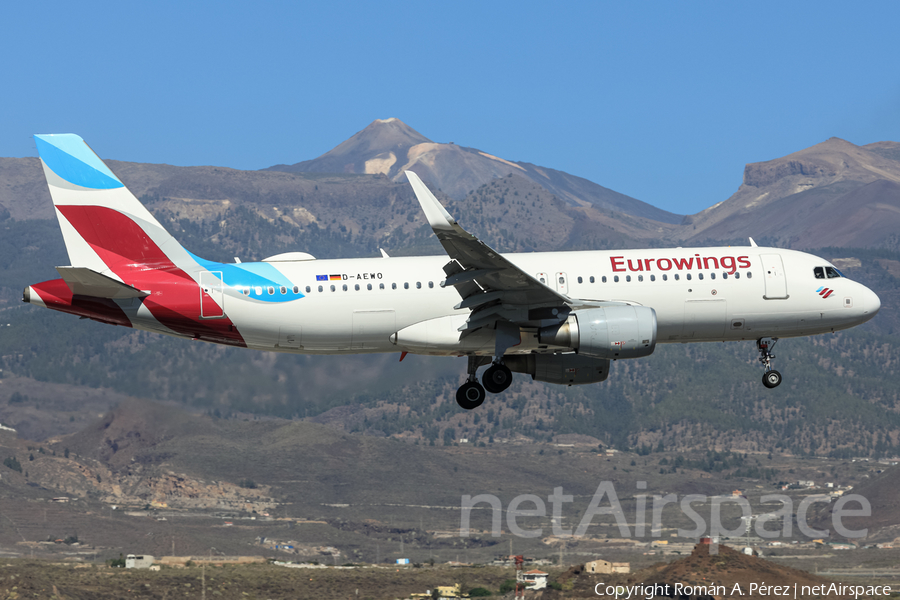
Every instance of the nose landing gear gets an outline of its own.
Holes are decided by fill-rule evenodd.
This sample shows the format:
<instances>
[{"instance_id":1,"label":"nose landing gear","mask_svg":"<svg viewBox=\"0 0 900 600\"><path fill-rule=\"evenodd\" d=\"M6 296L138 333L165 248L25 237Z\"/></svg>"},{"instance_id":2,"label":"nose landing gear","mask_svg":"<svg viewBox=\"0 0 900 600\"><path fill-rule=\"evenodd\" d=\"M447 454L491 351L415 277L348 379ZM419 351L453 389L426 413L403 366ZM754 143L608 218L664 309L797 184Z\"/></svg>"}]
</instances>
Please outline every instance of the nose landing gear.
<instances>
[{"instance_id":1,"label":"nose landing gear","mask_svg":"<svg viewBox=\"0 0 900 600\"><path fill-rule=\"evenodd\" d=\"M782 376L778 371L773 369L771 362L775 357L772 351L779 338L761 338L757 340L757 348L760 354L759 361L765 366L765 371L762 380L764 386L771 389L777 387L782 381Z\"/></svg>"}]
</instances>

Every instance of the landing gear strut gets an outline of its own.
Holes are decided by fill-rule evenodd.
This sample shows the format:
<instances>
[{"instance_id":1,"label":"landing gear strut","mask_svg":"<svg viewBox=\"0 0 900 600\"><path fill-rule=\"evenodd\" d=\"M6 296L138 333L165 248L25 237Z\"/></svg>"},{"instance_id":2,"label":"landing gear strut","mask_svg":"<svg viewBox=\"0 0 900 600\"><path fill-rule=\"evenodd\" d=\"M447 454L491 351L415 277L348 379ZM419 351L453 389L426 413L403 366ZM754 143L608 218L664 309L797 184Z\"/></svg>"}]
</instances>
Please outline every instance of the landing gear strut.
<instances>
[{"instance_id":1,"label":"landing gear strut","mask_svg":"<svg viewBox=\"0 0 900 600\"><path fill-rule=\"evenodd\" d=\"M771 362L775 357L772 350L777 342L778 338L761 338L757 340L757 348L760 354L759 361L765 366L765 372L762 379L763 385L768 388L776 388L782 381L782 376L778 371L773 369Z\"/></svg>"},{"instance_id":2,"label":"landing gear strut","mask_svg":"<svg viewBox=\"0 0 900 600\"><path fill-rule=\"evenodd\" d=\"M483 364L484 357L468 356L468 377L466 383L459 387L456 394L457 402L461 408L468 410L476 408L482 404L486 396L485 389L477 380L477 368Z\"/></svg>"}]
</instances>

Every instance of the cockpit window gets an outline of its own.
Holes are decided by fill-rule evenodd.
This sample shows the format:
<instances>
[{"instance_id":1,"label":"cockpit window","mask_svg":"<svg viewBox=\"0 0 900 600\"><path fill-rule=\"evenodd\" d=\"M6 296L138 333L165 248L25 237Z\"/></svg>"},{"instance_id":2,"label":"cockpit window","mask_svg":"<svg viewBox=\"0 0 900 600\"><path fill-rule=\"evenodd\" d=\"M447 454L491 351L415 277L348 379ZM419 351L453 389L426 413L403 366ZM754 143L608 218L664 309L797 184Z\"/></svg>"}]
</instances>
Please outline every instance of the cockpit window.
<instances>
[{"instance_id":1,"label":"cockpit window","mask_svg":"<svg viewBox=\"0 0 900 600\"><path fill-rule=\"evenodd\" d=\"M825 267L825 271L827 278L838 278L843 277L842 273L835 268L830 266Z\"/></svg>"},{"instance_id":2,"label":"cockpit window","mask_svg":"<svg viewBox=\"0 0 900 600\"><path fill-rule=\"evenodd\" d=\"M818 279L825 279L824 267L815 267L814 270L815 278Z\"/></svg>"}]
</instances>

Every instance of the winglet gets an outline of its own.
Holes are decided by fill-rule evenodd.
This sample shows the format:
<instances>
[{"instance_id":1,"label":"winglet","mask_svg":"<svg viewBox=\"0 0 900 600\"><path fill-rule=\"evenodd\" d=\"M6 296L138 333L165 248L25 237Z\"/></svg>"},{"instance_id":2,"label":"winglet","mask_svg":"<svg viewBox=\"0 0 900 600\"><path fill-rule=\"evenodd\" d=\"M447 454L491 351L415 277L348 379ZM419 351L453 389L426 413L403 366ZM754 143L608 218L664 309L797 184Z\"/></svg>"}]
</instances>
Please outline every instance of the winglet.
<instances>
[{"instance_id":1,"label":"winglet","mask_svg":"<svg viewBox=\"0 0 900 600\"><path fill-rule=\"evenodd\" d=\"M756 243L751 236L749 239L751 247L758 247Z\"/></svg>"},{"instance_id":2,"label":"winglet","mask_svg":"<svg viewBox=\"0 0 900 600\"><path fill-rule=\"evenodd\" d=\"M427 187L415 173L411 171L404 171L420 204L430 225L433 229L452 230L454 226L457 222L445 209Z\"/></svg>"}]
</instances>

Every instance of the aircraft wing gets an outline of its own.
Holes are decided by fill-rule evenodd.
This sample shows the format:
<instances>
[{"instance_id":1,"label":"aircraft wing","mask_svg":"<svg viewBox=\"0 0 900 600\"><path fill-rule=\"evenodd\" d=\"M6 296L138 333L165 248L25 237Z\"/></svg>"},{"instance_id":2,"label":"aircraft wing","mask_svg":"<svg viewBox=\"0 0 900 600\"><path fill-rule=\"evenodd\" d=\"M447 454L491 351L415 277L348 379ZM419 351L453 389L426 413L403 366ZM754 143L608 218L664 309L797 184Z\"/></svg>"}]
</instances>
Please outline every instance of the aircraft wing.
<instances>
[{"instance_id":1,"label":"aircraft wing","mask_svg":"<svg viewBox=\"0 0 900 600\"><path fill-rule=\"evenodd\" d=\"M464 230L446 210L415 173L406 170L407 176L432 228L451 260L444 268L447 277L441 286L454 285L463 299L455 308L469 308L473 311L467 322L460 330L469 331L504 320L519 323L542 318L534 312L545 308L548 316L553 309L564 309L573 303L572 299L554 290L523 271L475 236Z\"/></svg>"}]
</instances>

